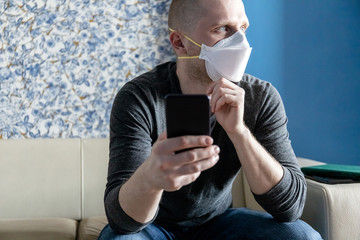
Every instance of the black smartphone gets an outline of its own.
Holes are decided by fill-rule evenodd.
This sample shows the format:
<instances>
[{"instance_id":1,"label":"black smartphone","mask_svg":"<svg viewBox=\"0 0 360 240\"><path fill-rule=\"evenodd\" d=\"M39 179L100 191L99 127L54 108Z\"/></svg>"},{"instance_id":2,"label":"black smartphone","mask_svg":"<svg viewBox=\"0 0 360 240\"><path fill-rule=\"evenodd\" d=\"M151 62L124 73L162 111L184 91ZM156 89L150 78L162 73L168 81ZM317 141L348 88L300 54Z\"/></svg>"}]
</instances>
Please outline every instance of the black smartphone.
<instances>
[{"instance_id":1,"label":"black smartphone","mask_svg":"<svg viewBox=\"0 0 360 240\"><path fill-rule=\"evenodd\" d=\"M166 96L166 118L167 136L168 138L187 135L210 135L210 108L209 97L206 95L198 95L176 94L171 94Z\"/></svg>"}]
</instances>

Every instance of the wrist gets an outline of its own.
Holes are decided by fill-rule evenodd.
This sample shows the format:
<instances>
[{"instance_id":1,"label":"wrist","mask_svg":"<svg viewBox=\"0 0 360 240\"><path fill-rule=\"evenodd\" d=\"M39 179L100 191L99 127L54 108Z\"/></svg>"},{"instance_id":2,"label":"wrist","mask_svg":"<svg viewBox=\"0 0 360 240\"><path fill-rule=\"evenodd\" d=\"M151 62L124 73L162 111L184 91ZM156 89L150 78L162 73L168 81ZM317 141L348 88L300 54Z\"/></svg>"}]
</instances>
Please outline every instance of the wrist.
<instances>
[{"instance_id":1,"label":"wrist","mask_svg":"<svg viewBox=\"0 0 360 240\"><path fill-rule=\"evenodd\" d=\"M227 133L232 142L234 143L234 141L243 140L249 138L251 135L251 133L247 126L246 127L245 123L244 123L240 125L235 131Z\"/></svg>"},{"instance_id":2,"label":"wrist","mask_svg":"<svg viewBox=\"0 0 360 240\"><path fill-rule=\"evenodd\" d=\"M147 180L142 171L141 166L140 166L129 179L120 189L119 194L119 203L124 212L133 219L138 222L142 223L146 223L152 220L156 214L162 195L163 191L154 189L150 183Z\"/></svg>"},{"instance_id":3,"label":"wrist","mask_svg":"<svg viewBox=\"0 0 360 240\"><path fill-rule=\"evenodd\" d=\"M146 160L137 170L134 174L135 175L136 173L136 177L139 184L141 184L141 190L149 194L162 194L164 190L156 186L156 184L154 184L152 173L149 168L147 168L146 164Z\"/></svg>"}]
</instances>

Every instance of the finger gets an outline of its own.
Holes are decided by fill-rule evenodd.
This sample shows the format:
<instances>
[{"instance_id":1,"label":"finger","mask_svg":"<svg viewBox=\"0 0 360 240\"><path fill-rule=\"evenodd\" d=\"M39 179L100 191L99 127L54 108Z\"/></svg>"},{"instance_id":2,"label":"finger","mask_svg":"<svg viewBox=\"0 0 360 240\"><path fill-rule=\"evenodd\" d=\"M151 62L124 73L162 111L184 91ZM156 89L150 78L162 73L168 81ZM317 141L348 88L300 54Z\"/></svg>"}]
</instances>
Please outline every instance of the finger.
<instances>
[{"instance_id":1,"label":"finger","mask_svg":"<svg viewBox=\"0 0 360 240\"><path fill-rule=\"evenodd\" d=\"M222 107L226 105L233 107L238 107L240 105L239 101L238 96L230 94L225 94L221 96L216 103L215 107L214 108L214 112L220 111Z\"/></svg>"},{"instance_id":2,"label":"finger","mask_svg":"<svg viewBox=\"0 0 360 240\"><path fill-rule=\"evenodd\" d=\"M170 185L168 189L165 190L167 191L177 191L181 189L182 187L187 185L193 182L200 176L201 172L198 172L196 173L182 176L177 178L175 182L174 180Z\"/></svg>"},{"instance_id":3,"label":"finger","mask_svg":"<svg viewBox=\"0 0 360 240\"><path fill-rule=\"evenodd\" d=\"M165 140L167 139L166 132L161 133L158 137L158 138L152 147L152 151L157 154L163 154L165 149L166 149L166 142Z\"/></svg>"},{"instance_id":4,"label":"finger","mask_svg":"<svg viewBox=\"0 0 360 240\"><path fill-rule=\"evenodd\" d=\"M165 140L167 138L167 134L166 131L165 131L161 133L158 138L159 141Z\"/></svg>"},{"instance_id":5,"label":"finger","mask_svg":"<svg viewBox=\"0 0 360 240\"><path fill-rule=\"evenodd\" d=\"M209 93L211 92L211 109L213 113L215 110L215 104L220 97L225 93L229 93L228 91L224 91L227 90L236 91L232 94L236 94L236 92L238 89L242 89L240 87L233 83L229 81L224 78L222 78L222 79L216 82L215 84L211 85Z\"/></svg>"},{"instance_id":6,"label":"finger","mask_svg":"<svg viewBox=\"0 0 360 240\"><path fill-rule=\"evenodd\" d=\"M213 144L213 140L210 136L206 136L204 135L202 136L185 136L170 138L166 141L167 143L168 152L171 153L182 150L192 148L206 147L211 145Z\"/></svg>"},{"instance_id":7,"label":"finger","mask_svg":"<svg viewBox=\"0 0 360 240\"><path fill-rule=\"evenodd\" d=\"M220 99L222 99L225 97L226 99L232 97L232 96L236 96L237 92L238 91L227 88L222 88L213 93L211 100L211 108L212 112L214 112L222 107L223 104L221 105L218 104L225 102L224 101L220 102ZM236 97L235 98L236 100Z\"/></svg>"},{"instance_id":8,"label":"finger","mask_svg":"<svg viewBox=\"0 0 360 240\"><path fill-rule=\"evenodd\" d=\"M183 186L187 185L193 182L200 176L201 172L196 172L196 173L188 175L183 177L181 183L182 183L182 187Z\"/></svg>"},{"instance_id":9,"label":"finger","mask_svg":"<svg viewBox=\"0 0 360 240\"><path fill-rule=\"evenodd\" d=\"M206 93L207 95L211 95L212 94L214 89L217 84L217 82L213 82L210 86Z\"/></svg>"},{"instance_id":10,"label":"finger","mask_svg":"<svg viewBox=\"0 0 360 240\"><path fill-rule=\"evenodd\" d=\"M218 81L213 82L209 88L206 93L208 94L208 95L213 93L215 90L215 88L220 87L227 87L232 89L236 89L234 88L239 87L235 84L234 84L230 81L224 78L222 78Z\"/></svg>"},{"instance_id":11,"label":"finger","mask_svg":"<svg viewBox=\"0 0 360 240\"><path fill-rule=\"evenodd\" d=\"M235 90L235 89L239 88L239 86L232 82L224 78L221 78L218 82L219 87L223 87Z\"/></svg>"},{"instance_id":12,"label":"finger","mask_svg":"<svg viewBox=\"0 0 360 240\"><path fill-rule=\"evenodd\" d=\"M175 174L179 176L186 175L188 175L204 171L212 167L217 163L219 159L219 155L214 155L212 157L195 162L184 165L178 168L174 173Z\"/></svg>"},{"instance_id":13,"label":"finger","mask_svg":"<svg viewBox=\"0 0 360 240\"><path fill-rule=\"evenodd\" d=\"M182 152L172 156L170 160L165 163L163 163L163 167L168 168L185 165L188 164L206 159L210 158L219 154L220 150L221 149L217 146L209 146L211 147L203 148L197 148Z\"/></svg>"}]
</instances>

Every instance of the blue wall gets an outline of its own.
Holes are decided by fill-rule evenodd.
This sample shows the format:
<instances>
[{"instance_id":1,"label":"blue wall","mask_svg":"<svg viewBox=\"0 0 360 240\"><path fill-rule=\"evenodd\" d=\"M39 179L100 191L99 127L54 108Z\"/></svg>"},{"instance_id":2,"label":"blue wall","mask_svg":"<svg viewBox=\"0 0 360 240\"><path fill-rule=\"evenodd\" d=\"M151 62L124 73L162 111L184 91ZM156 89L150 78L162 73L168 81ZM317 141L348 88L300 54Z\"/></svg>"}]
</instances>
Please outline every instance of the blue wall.
<instances>
[{"instance_id":1,"label":"blue wall","mask_svg":"<svg viewBox=\"0 0 360 240\"><path fill-rule=\"evenodd\" d=\"M284 50L283 46L284 42L282 21L283 23L283 1L253 1L244 1L246 12L249 18L250 26L247 32L247 37L251 47L253 47L252 53L247 66L246 72L254 75L260 78L271 82L278 90L281 94L283 91L283 54Z\"/></svg>"},{"instance_id":2,"label":"blue wall","mask_svg":"<svg viewBox=\"0 0 360 240\"><path fill-rule=\"evenodd\" d=\"M356 0L319 0L315 1L307 0L279 1L268 3L261 1L244 1L252 29L248 33L248 37L254 48L247 72L253 74L271 82L278 88L283 98L289 120L288 126L293 146L297 155L331 163L339 163L360 165L360 21L360 2Z\"/></svg>"}]
</instances>

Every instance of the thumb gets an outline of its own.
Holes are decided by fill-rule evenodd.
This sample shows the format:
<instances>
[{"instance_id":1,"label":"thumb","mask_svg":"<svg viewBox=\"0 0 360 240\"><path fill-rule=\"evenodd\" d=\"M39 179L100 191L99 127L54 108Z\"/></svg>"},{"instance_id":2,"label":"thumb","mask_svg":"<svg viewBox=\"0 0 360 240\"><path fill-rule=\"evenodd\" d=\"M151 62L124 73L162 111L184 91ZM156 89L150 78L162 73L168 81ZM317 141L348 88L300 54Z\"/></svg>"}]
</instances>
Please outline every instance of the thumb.
<instances>
[{"instance_id":1,"label":"thumb","mask_svg":"<svg viewBox=\"0 0 360 240\"><path fill-rule=\"evenodd\" d=\"M214 82L214 84L213 82L209 88L206 93L207 95L211 95L213 92L216 85L216 82Z\"/></svg>"},{"instance_id":2,"label":"thumb","mask_svg":"<svg viewBox=\"0 0 360 240\"><path fill-rule=\"evenodd\" d=\"M165 130L164 132L161 133L158 138L158 141L161 141L167 139L167 135Z\"/></svg>"}]
</instances>

